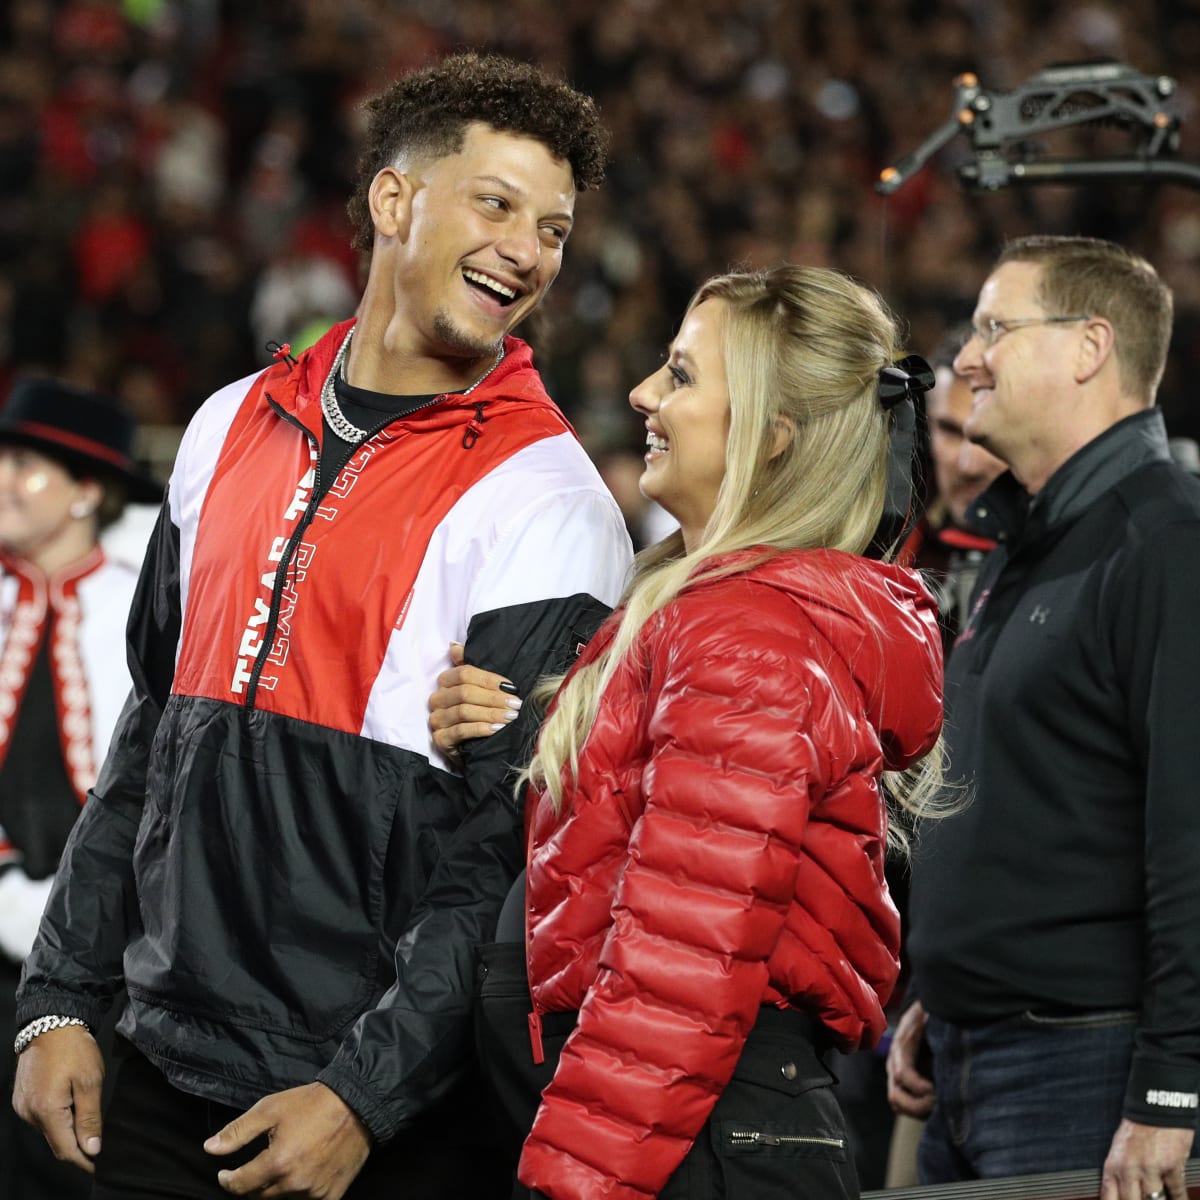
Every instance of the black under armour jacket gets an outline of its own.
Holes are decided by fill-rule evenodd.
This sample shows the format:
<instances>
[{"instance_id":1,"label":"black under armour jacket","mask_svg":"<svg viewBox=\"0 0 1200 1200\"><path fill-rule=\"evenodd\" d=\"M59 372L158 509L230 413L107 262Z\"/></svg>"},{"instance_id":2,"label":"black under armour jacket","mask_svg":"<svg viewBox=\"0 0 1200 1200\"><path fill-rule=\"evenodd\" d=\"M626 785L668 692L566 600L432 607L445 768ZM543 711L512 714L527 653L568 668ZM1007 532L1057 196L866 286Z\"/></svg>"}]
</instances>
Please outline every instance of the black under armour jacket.
<instances>
[{"instance_id":1,"label":"black under armour jacket","mask_svg":"<svg viewBox=\"0 0 1200 1200\"><path fill-rule=\"evenodd\" d=\"M1200 482L1170 461L1161 413L1151 410L1128 417L1078 451L1030 502L1011 475L1002 476L977 503L977 517L1001 542L979 575L970 616L948 660L945 736L952 775L968 782L972 799L960 815L924 824L914 856L909 945L919 997L929 1012L955 1023L990 1021L1029 1011L1062 1015L1120 1008L1137 1012L1135 1052L1125 1100L1125 1116L1148 1124L1193 1126L1200 1083L1200 814L1196 762L1200 674Z\"/></svg>"}]
</instances>

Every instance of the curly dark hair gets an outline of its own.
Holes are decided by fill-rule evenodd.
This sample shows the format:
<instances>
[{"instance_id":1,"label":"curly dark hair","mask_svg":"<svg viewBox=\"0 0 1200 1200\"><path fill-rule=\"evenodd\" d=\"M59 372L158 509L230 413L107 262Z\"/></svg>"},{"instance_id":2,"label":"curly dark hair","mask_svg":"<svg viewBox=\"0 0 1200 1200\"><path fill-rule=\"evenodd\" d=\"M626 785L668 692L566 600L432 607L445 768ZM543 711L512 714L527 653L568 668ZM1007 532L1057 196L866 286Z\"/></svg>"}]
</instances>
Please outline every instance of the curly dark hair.
<instances>
[{"instance_id":1,"label":"curly dark hair","mask_svg":"<svg viewBox=\"0 0 1200 1200\"><path fill-rule=\"evenodd\" d=\"M609 140L594 100L539 68L498 55L469 52L454 55L401 79L364 105L370 116L359 161L355 191L348 204L355 250L371 251L374 232L367 195L374 176L404 153L435 158L457 153L462 148L467 125L481 121L496 130L532 136L571 166L577 190L599 186L603 178Z\"/></svg>"}]
</instances>

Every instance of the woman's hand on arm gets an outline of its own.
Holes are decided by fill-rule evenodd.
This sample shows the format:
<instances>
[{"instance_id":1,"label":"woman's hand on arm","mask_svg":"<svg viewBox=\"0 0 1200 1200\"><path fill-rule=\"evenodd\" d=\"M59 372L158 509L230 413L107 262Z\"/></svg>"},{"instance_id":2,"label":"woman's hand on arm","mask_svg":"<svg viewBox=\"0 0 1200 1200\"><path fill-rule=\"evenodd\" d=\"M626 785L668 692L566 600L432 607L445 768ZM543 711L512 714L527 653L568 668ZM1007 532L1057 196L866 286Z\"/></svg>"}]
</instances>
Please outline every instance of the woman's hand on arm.
<instances>
[{"instance_id":1,"label":"woman's hand on arm","mask_svg":"<svg viewBox=\"0 0 1200 1200\"><path fill-rule=\"evenodd\" d=\"M429 698L429 725L435 745L441 753L452 757L457 755L460 743L471 738L487 737L504 728L519 715L522 703L515 693L515 686L505 677L464 664L463 645L451 642L450 657L454 666L438 675L438 688Z\"/></svg>"}]
</instances>

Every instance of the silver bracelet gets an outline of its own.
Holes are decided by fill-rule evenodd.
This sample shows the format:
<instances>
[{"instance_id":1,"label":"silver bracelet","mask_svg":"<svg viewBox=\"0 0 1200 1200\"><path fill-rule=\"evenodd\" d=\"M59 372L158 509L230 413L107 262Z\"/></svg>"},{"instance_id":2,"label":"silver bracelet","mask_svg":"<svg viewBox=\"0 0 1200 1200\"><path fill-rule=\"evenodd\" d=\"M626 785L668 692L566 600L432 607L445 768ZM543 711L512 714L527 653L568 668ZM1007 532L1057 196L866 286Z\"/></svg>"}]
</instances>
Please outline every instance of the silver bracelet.
<instances>
[{"instance_id":1,"label":"silver bracelet","mask_svg":"<svg viewBox=\"0 0 1200 1200\"><path fill-rule=\"evenodd\" d=\"M56 1029L72 1026L80 1026L88 1030L88 1024L80 1018L62 1015L46 1015L31 1021L18 1032L13 1045L14 1054L19 1055L40 1035Z\"/></svg>"}]
</instances>

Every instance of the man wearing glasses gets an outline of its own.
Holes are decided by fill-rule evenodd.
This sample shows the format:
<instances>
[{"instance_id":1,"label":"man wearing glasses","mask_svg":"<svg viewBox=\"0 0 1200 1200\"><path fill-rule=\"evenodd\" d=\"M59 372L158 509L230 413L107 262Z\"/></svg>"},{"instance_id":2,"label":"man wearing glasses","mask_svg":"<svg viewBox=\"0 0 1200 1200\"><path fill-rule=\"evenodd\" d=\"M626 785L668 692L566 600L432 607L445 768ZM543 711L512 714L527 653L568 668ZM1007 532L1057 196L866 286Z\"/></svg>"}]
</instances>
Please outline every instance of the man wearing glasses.
<instances>
[{"instance_id":1,"label":"man wearing glasses","mask_svg":"<svg viewBox=\"0 0 1200 1200\"><path fill-rule=\"evenodd\" d=\"M1195 703L1200 657L1195 617L1200 590L1200 483L1171 462L1162 415L1153 405L1171 334L1172 296L1147 262L1109 242L1040 236L1009 244L980 292L971 336L954 363L975 395L965 432L1010 467L973 505L974 523L1000 543L981 571L968 619L948 663L945 724L952 773L971 787L963 812L922 829L914 857L909 944L918 999L901 1022L889 1060L890 1098L899 1112L930 1117L919 1155L922 1183L1104 1167L1102 1200L1185 1200L1183 1168L1196 1126L1200 1073L1200 806L1196 799ZM923 1035L932 1053L932 1079L916 1066Z\"/></svg>"}]
</instances>

